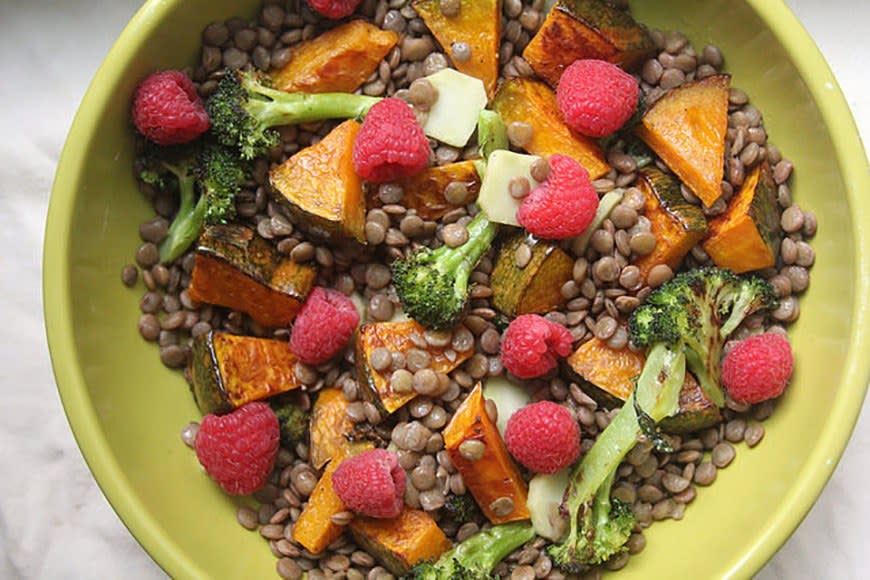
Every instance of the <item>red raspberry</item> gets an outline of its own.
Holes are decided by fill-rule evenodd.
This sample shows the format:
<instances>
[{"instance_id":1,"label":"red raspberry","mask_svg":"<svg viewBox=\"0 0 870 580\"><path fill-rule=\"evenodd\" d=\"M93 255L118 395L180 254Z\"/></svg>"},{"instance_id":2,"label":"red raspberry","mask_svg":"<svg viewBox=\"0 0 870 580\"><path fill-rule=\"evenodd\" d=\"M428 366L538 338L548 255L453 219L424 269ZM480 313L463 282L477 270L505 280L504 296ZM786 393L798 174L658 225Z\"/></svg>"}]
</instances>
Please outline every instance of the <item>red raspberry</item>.
<instances>
[{"instance_id":1,"label":"red raspberry","mask_svg":"<svg viewBox=\"0 0 870 580\"><path fill-rule=\"evenodd\" d=\"M737 343L727 354L722 365L722 382L732 399L738 402L752 404L778 397L783 393L788 384L793 371L793 355L788 339L778 333L766 333L748 338Z\"/></svg>"},{"instance_id":2,"label":"red raspberry","mask_svg":"<svg viewBox=\"0 0 870 580\"><path fill-rule=\"evenodd\" d=\"M525 379L541 376L557 366L557 356L564 357L571 353L572 335L566 328L535 314L525 314L514 319L504 333L501 348L501 359L504 367L518 378Z\"/></svg>"},{"instance_id":3,"label":"red raspberry","mask_svg":"<svg viewBox=\"0 0 870 580\"><path fill-rule=\"evenodd\" d=\"M277 417L268 404L258 402L247 404L224 416L208 415L204 417L194 442L194 448L199 461L209 475L226 492L232 495L248 495L260 489L267 481L272 471L279 447L280 431Z\"/></svg>"},{"instance_id":4,"label":"red raspberry","mask_svg":"<svg viewBox=\"0 0 870 580\"><path fill-rule=\"evenodd\" d=\"M639 87L637 82L632 76L613 64L601 60L588 59L576 61L566 68L559 82L557 90L557 99L564 121L571 129L590 137L604 137L620 129L633 115L637 107L639 95Z\"/></svg>"},{"instance_id":5,"label":"red raspberry","mask_svg":"<svg viewBox=\"0 0 870 580\"><path fill-rule=\"evenodd\" d=\"M343 18L352 14L361 2L361 0L308 0L309 6L326 18L335 19Z\"/></svg>"},{"instance_id":6,"label":"red raspberry","mask_svg":"<svg viewBox=\"0 0 870 580\"><path fill-rule=\"evenodd\" d=\"M350 298L336 290L316 286L310 294L301 309L294 324L290 341L291 351L304 363L314 365L323 364L342 350L350 339L360 320L359 314Z\"/></svg>"},{"instance_id":7,"label":"red raspberry","mask_svg":"<svg viewBox=\"0 0 870 580\"><path fill-rule=\"evenodd\" d=\"M353 151L353 161L357 174L371 182L380 183L392 181L418 173L428 166L430 151L428 141L413 112L408 104L397 98L387 98L374 105L367 114L355 141Z\"/></svg>"},{"instance_id":8,"label":"red raspberry","mask_svg":"<svg viewBox=\"0 0 870 580\"><path fill-rule=\"evenodd\" d=\"M160 145L167 145L185 143L193 140L210 128L210 120L191 80L181 72L172 70L155 73L146 78L138 87L134 97L132 115L135 126L146 138Z\"/></svg>"},{"instance_id":9,"label":"red raspberry","mask_svg":"<svg viewBox=\"0 0 870 580\"><path fill-rule=\"evenodd\" d=\"M514 413L508 421L504 436L506 446L513 457L531 471L538 473L553 473L571 465L580 454L581 433L577 423L566 408L553 402L544 400L527 406Z\"/></svg>"},{"instance_id":10,"label":"red raspberry","mask_svg":"<svg viewBox=\"0 0 870 580\"><path fill-rule=\"evenodd\" d=\"M376 518L392 518L400 515L404 507L404 495L406 487L406 473L399 464L397 455L383 449L374 449L344 460L332 474L332 484L337 495L348 508L357 513Z\"/></svg>"},{"instance_id":11,"label":"red raspberry","mask_svg":"<svg viewBox=\"0 0 870 580\"><path fill-rule=\"evenodd\" d=\"M525 197L517 213L517 221L535 236L547 239L564 239L578 236L586 230L593 220L599 203L598 196L586 170L575 159L554 153L549 160L551 169L548 177Z\"/></svg>"}]
</instances>

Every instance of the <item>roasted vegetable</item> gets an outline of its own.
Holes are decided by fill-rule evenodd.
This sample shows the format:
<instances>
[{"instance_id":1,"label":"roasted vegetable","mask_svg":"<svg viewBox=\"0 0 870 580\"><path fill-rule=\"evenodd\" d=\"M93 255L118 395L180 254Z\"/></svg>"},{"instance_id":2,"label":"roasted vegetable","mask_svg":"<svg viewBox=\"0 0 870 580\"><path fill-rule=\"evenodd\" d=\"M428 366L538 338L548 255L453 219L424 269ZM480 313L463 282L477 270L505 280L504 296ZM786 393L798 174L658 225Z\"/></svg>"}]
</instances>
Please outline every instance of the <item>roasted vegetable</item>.
<instances>
[{"instance_id":1,"label":"roasted vegetable","mask_svg":"<svg viewBox=\"0 0 870 580\"><path fill-rule=\"evenodd\" d=\"M443 431L444 443L451 461L461 475L465 484L488 519L495 524L528 519L529 513L526 505L527 497L527 486L510 456L495 423L487 414L481 386L477 385L466 398Z\"/></svg>"},{"instance_id":2,"label":"roasted vegetable","mask_svg":"<svg viewBox=\"0 0 870 580\"><path fill-rule=\"evenodd\" d=\"M271 74L275 88L289 92L319 93L336 92L351 93L360 87L372 73L376 72L380 63L398 42L398 35L394 32L379 28L363 20L352 20L292 47L289 61L279 70Z\"/></svg>"},{"instance_id":3,"label":"roasted vegetable","mask_svg":"<svg viewBox=\"0 0 870 580\"><path fill-rule=\"evenodd\" d=\"M389 414L400 408L417 396L413 390L409 392L398 392L393 390L390 380L391 369L381 372L374 369L370 361L373 351L380 347L403 354L425 342L424 336L425 328L415 321L373 323L364 325L358 331L355 340L355 360L357 368L361 393L365 399L372 402L381 410ZM430 369L440 373L449 373L474 354L473 344L463 351L454 350L450 345L441 348L427 345L426 349L431 358Z\"/></svg>"},{"instance_id":4,"label":"roasted vegetable","mask_svg":"<svg viewBox=\"0 0 870 580\"><path fill-rule=\"evenodd\" d=\"M479 515L479 509L475 501L470 494L464 494L462 495L450 495L445 499L444 509L457 524L461 525L468 522L474 521L476 516Z\"/></svg>"},{"instance_id":5,"label":"roasted vegetable","mask_svg":"<svg viewBox=\"0 0 870 580\"><path fill-rule=\"evenodd\" d=\"M207 101L206 106L212 124L211 131L222 145L238 149L243 159L252 159L265 153L280 142L278 134L273 128L281 125L296 124L329 119L359 118L380 99L373 97L344 93L329 93L311 94L299 92L291 93L271 88L252 73L227 69L216 90Z\"/></svg>"},{"instance_id":6,"label":"roasted vegetable","mask_svg":"<svg viewBox=\"0 0 870 580\"><path fill-rule=\"evenodd\" d=\"M594 338L582 344L565 362L570 372L579 378L581 388L602 406L611 407L623 405L633 391L636 380L643 368L645 358L642 353L637 353L627 348L617 349L612 348L604 341ZM685 381L681 391L679 409L675 415L664 420L660 425L665 432L682 432L698 430L717 424L722 418L718 408L704 396L697 382L690 373L686 373Z\"/></svg>"},{"instance_id":7,"label":"roasted vegetable","mask_svg":"<svg viewBox=\"0 0 870 580\"><path fill-rule=\"evenodd\" d=\"M308 231L325 238L352 237L365 244L365 227L366 205L362 190L362 181L355 171L352 156L354 142L361 126L353 120L347 120L334 129L321 141L300 151L270 171L271 186L281 194L281 198L298 218L298 222Z\"/></svg>"},{"instance_id":8,"label":"roasted vegetable","mask_svg":"<svg viewBox=\"0 0 870 580\"><path fill-rule=\"evenodd\" d=\"M309 423L310 413L304 409L295 392L287 395L280 395L269 400L270 405L278 418L282 445L289 448L293 448L299 443L308 443Z\"/></svg>"},{"instance_id":9,"label":"roasted vegetable","mask_svg":"<svg viewBox=\"0 0 870 580\"><path fill-rule=\"evenodd\" d=\"M451 550L445 553L436 562L425 562L415 566L410 575L411 580L488 580L493 577L491 573L499 562L526 543L535 539L535 531L529 523L509 523L495 526L477 533L458 544Z\"/></svg>"},{"instance_id":10,"label":"roasted vegetable","mask_svg":"<svg viewBox=\"0 0 870 580\"><path fill-rule=\"evenodd\" d=\"M455 205L448 202L445 196L445 190L448 185L453 182L461 183L468 191L467 203L474 202L480 189L481 182L473 161L461 161L454 163L428 168L412 176L400 180L396 183L403 188L404 193L402 204L409 210L414 210L419 217L425 220L439 220L448 212L464 205ZM371 186L368 193L368 207L377 207L383 205L377 194L377 186Z\"/></svg>"},{"instance_id":11,"label":"roasted vegetable","mask_svg":"<svg viewBox=\"0 0 870 580\"><path fill-rule=\"evenodd\" d=\"M488 159L491 153L497 150L508 150L510 146L505 125L499 113L491 110L484 110L479 113L478 122L478 142L480 155L485 159Z\"/></svg>"},{"instance_id":12,"label":"roasted vegetable","mask_svg":"<svg viewBox=\"0 0 870 580\"><path fill-rule=\"evenodd\" d=\"M599 145L594 140L572 132L563 121L553 90L540 81L529 79L517 78L507 80L500 86L492 105L499 114L506 125L516 121L528 123L533 129L532 138L525 148L531 154L546 157L556 153L572 157L586 169L592 179L597 179L611 170Z\"/></svg>"},{"instance_id":13,"label":"roasted vegetable","mask_svg":"<svg viewBox=\"0 0 870 580\"><path fill-rule=\"evenodd\" d=\"M728 124L728 104L730 80L729 75L715 75L703 79L690 82L673 89L657 100L645 113L635 130L637 135L661 158L706 206L711 206L721 195L721 184L724 172L724 157L726 133Z\"/></svg>"},{"instance_id":14,"label":"roasted vegetable","mask_svg":"<svg viewBox=\"0 0 870 580\"><path fill-rule=\"evenodd\" d=\"M700 208L687 202L681 193L679 184L673 177L662 172L658 168L648 167L639 173L638 187L644 194L646 201L644 213L650 223L650 230L656 239L656 245L651 253L635 259L634 263L640 270L641 279L645 280L651 269L660 264L665 264L675 270L683 258L707 233L707 222Z\"/></svg>"},{"instance_id":15,"label":"roasted vegetable","mask_svg":"<svg viewBox=\"0 0 870 580\"><path fill-rule=\"evenodd\" d=\"M360 547L373 556L392 573L398 576L406 574L418 563L435 559L451 548L451 543L433 519L425 512L406 508L399 517L391 519L380 519L364 517L357 517L351 523L349 528L355 541Z\"/></svg>"},{"instance_id":16,"label":"roasted vegetable","mask_svg":"<svg viewBox=\"0 0 870 580\"><path fill-rule=\"evenodd\" d=\"M716 265L740 273L772 267L776 264L781 239L780 220L776 189L768 164L764 162L756 166L747 176L741 189L732 199L726 212L710 220L710 234L702 246Z\"/></svg>"},{"instance_id":17,"label":"roasted vegetable","mask_svg":"<svg viewBox=\"0 0 870 580\"><path fill-rule=\"evenodd\" d=\"M425 325L437 329L447 328L455 324L464 313L469 293L469 276L479 260L489 248L497 233L497 224L491 223L481 211L467 226L468 240L456 249L445 245L435 250L425 247L416 250L404 259L393 261L392 268L394 285L407 315Z\"/></svg>"},{"instance_id":18,"label":"roasted vegetable","mask_svg":"<svg viewBox=\"0 0 870 580\"><path fill-rule=\"evenodd\" d=\"M286 326L292 321L314 284L317 274L313 267L295 262L278 254L275 248L248 228L236 225L207 227L200 238L188 292L192 300L226 307L245 312L258 323L267 327Z\"/></svg>"},{"instance_id":19,"label":"roasted vegetable","mask_svg":"<svg viewBox=\"0 0 870 580\"><path fill-rule=\"evenodd\" d=\"M600 59L619 65L626 69L632 69L654 54L656 47L645 29L636 23L627 12L615 8L600 0L560 0L550 11L543 25L524 50L523 56L537 74L555 88L565 68L577 59Z\"/></svg>"},{"instance_id":20,"label":"roasted vegetable","mask_svg":"<svg viewBox=\"0 0 870 580\"><path fill-rule=\"evenodd\" d=\"M184 253L197 238L205 224L224 223L235 216L235 197L246 177L247 167L233 152L224 147L212 144L159 148L150 148L137 162L142 167L139 176L142 181L159 189L167 189L174 181L179 195L179 207L159 248L161 263L170 263Z\"/></svg>"},{"instance_id":21,"label":"roasted vegetable","mask_svg":"<svg viewBox=\"0 0 870 580\"><path fill-rule=\"evenodd\" d=\"M313 554L321 553L342 534L346 527L333 521L332 517L348 509L337 495L332 485L332 475L340 464L345 458L373 448L372 443L357 443L348 449L348 455L334 458L327 466L316 485L299 517L293 526L292 533L293 540L300 544Z\"/></svg>"},{"instance_id":22,"label":"roasted vegetable","mask_svg":"<svg viewBox=\"0 0 870 580\"><path fill-rule=\"evenodd\" d=\"M321 469L329 461L346 454L350 444L347 437L353 430L353 423L347 415L348 402L340 388L326 388L319 392L311 413L309 463L317 469Z\"/></svg>"},{"instance_id":23,"label":"roasted vegetable","mask_svg":"<svg viewBox=\"0 0 870 580\"><path fill-rule=\"evenodd\" d=\"M518 234L505 242L500 251L491 276L492 300L494 306L504 314L511 317L531 313L544 314L564 305L565 299L561 292L562 285L571 280L574 262L556 243L540 240L528 234ZM522 268L517 264L519 249L523 246L528 248L532 258Z\"/></svg>"},{"instance_id":24,"label":"roasted vegetable","mask_svg":"<svg viewBox=\"0 0 870 580\"><path fill-rule=\"evenodd\" d=\"M194 397L200 410L204 414L229 412L246 403L264 399L299 388L303 385L296 377L294 371L296 359L286 342L245 336L237 336L222 332L211 331L194 339L190 364L190 372Z\"/></svg>"},{"instance_id":25,"label":"roasted vegetable","mask_svg":"<svg viewBox=\"0 0 870 580\"><path fill-rule=\"evenodd\" d=\"M501 35L501 0L460 0L458 15L443 15L441 8L442 3L438 0L414 0L413 7L443 48L446 54L451 55L451 59L456 69L483 81L489 96L493 95L499 74L499 46ZM467 44L470 51L470 57L466 60L454 58L452 48L455 44L461 42Z\"/></svg>"}]
</instances>

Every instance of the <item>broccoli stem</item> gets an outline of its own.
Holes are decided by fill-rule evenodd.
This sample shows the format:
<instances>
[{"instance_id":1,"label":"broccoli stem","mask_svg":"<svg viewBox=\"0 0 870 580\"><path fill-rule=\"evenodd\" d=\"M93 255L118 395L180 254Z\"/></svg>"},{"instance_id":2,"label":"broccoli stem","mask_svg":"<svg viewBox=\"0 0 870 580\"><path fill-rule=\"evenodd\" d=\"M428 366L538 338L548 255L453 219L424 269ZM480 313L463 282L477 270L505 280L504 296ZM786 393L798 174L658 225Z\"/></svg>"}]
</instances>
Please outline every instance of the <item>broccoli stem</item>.
<instances>
[{"instance_id":1,"label":"broccoli stem","mask_svg":"<svg viewBox=\"0 0 870 580\"><path fill-rule=\"evenodd\" d=\"M603 529L610 519L611 505L611 501L610 497L613 483L616 475L616 469L607 476L607 477L595 494L592 507L592 515L594 522L594 529L598 530Z\"/></svg>"},{"instance_id":2,"label":"broccoli stem","mask_svg":"<svg viewBox=\"0 0 870 580\"><path fill-rule=\"evenodd\" d=\"M502 560L515 550L536 537L534 529L529 522L516 522L506 524L496 525L489 529L477 533L457 545L442 557L454 558L462 565L470 569L480 570L489 573Z\"/></svg>"},{"instance_id":3,"label":"broccoli stem","mask_svg":"<svg viewBox=\"0 0 870 580\"><path fill-rule=\"evenodd\" d=\"M464 296L467 291L470 274L482 256L490 247L498 232L498 225L488 220L482 211L467 225L468 241L457 248L449 248L445 246L438 250L440 254L437 258L440 270L444 272L455 272L455 288L458 295Z\"/></svg>"},{"instance_id":4,"label":"broccoli stem","mask_svg":"<svg viewBox=\"0 0 870 580\"><path fill-rule=\"evenodd\" d=\"M318 94L290 93L264 87L258 85L253 89L256 93L269 97L269 100L250 99L246 105L250 114L267 127L274 127L292 124L298 124L329 119L352 118L362 118L372 106L381 100L380 98L344 93L322 93Z\"/></svg>"},{"instance_id":5,"label":"broccoli stem","mask_svg":"<svg viewBox=\"0 0 870 580\"><path fill-rule=\"evenodd\" d=\"M203 225L207 208L207 204L203 195L195 204L195 179L193 175L170 168L178 178L180 202L178 212L169 227L167 236L160 245L159 254L161 263L169 263L178 258L198 237Z\"/></svg>"},{"instance_id":6,"label":"broccoli stem","mask_svg":"<svg viewBox=\"0 0 870 580\"><path fill-rule=\"evenodd\" d=\"M658 343L651 348L634 392L585 455L572 474L569 485L566 504L569 516L569 538L576 538L579 533L579 514L581 509L612 476L627 453L634 447L641 432L634 406L634 396L638 399L641 407L654 421L659 422L674 412L679 403L679 394L685 378L686 359L683 352L674 350L664 343Z\"/></svg>"}]
</instances>

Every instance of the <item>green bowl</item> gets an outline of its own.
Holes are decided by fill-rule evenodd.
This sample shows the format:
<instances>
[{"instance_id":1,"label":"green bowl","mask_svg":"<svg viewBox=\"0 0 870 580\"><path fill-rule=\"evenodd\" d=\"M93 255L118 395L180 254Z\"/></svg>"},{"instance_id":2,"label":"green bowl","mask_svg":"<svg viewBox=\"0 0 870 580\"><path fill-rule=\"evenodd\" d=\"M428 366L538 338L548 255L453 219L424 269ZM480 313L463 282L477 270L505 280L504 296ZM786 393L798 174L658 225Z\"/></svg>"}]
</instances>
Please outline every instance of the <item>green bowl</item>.
<instances>
[{"instance_id":1,"label":"green bowl","mask_svg":"<svg viewBox=\"0 0 870 580\"><path fill-rule=\"evenodd\" d=\"M135 326L141 290L123 288L118 274L138 246L137 225L151 215L149 205L138 192L131 173L133 142L128 109L135 84L153 70L192 64L198 55L199 31L209 21L256 13L256 0L150 0L130 22L94 78L74 122L57 171L47 223L44 263L45 318L56 380L72 430L99 485L129 530L168 574L180 578L245 578L274 576L276 563L265 540L236 523L236 503L209 481L179 437L180 428L200 415L181 376L162 367L154 347L140 339ZM743 88L763 112L770 137L795 164L794 195L802 207L816 211L819 224L811 289L801 302L802 314L792 333L797 362L796 380L768 423L764 443L751 450L742 445L731 468L721 471L715 485L701 490L682 521L657 523L648 534L648 547L619 574L623 579L659 577L696 578L749 577L765 563L801 522L830 476L855 425L870 374L870 240L860 224L870 220L870 184L866 158L845 101L829 68L803 28L781 0L649 0L634 3L637 19L655 27L683 30L698 47L709 41L722 47L735 86Z\"/></svg>"}]
</instances>

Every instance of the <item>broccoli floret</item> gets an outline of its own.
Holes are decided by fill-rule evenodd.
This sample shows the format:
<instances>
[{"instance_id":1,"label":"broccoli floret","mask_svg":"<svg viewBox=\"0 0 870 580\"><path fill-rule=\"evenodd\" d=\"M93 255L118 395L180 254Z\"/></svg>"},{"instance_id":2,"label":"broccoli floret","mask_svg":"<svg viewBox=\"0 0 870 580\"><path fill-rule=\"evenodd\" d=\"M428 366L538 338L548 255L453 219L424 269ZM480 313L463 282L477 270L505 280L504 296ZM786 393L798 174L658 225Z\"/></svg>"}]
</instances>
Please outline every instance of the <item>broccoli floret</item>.
<instances>
[{"instance_id":1,"label":"broccoli floret","mask_svg":"<svg viewBox=\"0 0 870 580\"><path fill-rule=\"evenodd\" d=\"M450 328L461 316L468 300L470 274L481 257L489 248L497 232L497 225L491 222L480 212L467 226L468 240L459 247L451 248L446 245L434 250L424 247L413 252L403 260L396 260L392 266L394 285L408 316L431 328Z\"/></svg>"},{"instance_id":2,"label":"broccoli floret","mask_svg":"<svg viewBox=\"0 0 870 580\"><path fill-rule=\"evenodd\" d=\"M319 94L291 93L271 88L262 80L252 73L228 69L219 83L217 89L208 100L206 105L212 126L211 131L224 146L237 148L244 159L252 159L264 153L279 142L278 134L272 128L279 126L330 119L362 117L380 98L345 93L323 93Z\"/></svg>"},{"instance_id":3,"label":"broccoli floret","mask_svg":"<svg viewBox=\"0 0 870 580\"><path fill-rule=\"evenodd\" d=\"M651 294L643 305L636 309L632 316L629 327L631 340L637 346L646 347L662 342L670 344L680 343L685 351L688 366L698 380L706 396L718 406L724 405L724 394L719 382L721 351L726 339L746 317L759 310L773 307L776 301L773 289L766 281L756 277L740 277L728 270L706 267L692 270L678 275Z\"/></svg>"},{"instance_id":4,"label":"broccoli floret","mask_svg":"<svg viewBox=\"0 0 870 580\"><path fill-rule=\"evenodd\" d=\"M234 152L215 143L180 148L166 148L156 151L149 151L142 160L142 169L139 174L141 180L156 187L165 189L172 182L176 183L179 196L179 208L168 229L167 237L160 244L160 260L164 263L171 262L180 256L198 237L204 224L224 223L235 216L235 198L246 176L246 168Z\"/></svg>"},{"instance_id":5,"label":"broccoli floret","mask_svg":"<svg viewBox=\"0 0 870 580\"><path fill-rule=\"evenodd\" d=\"M516 549L535 538L534 529L528 521L497 525L473 535L443 554L437 561L418 564L412 570L409 577L416 580L489 580L492 576L491 572L500 561Z\"/></svg>"},{"instance_id":6,"label":"broccoli floret","mask_svg":"<svg viewBox=\"0 0 870 580\"><path fill-rule=\"evenodd\" d=\"M633 393L572 472L563 509L568 516L569 532L561 542L550 547L549 551L555 565L572 572L600 563L621 552L631 530L627 507L609 501L610 484L620 463L642 434L656 439L655 425L678 410L680 391L684 383L687 363L700 381L706 380L724 404L724 397L718 382L721 347L728 335L751 313L775 305L773 291L769 284L757 278L741 278L729 271L712 268L701 268L679 275L649 295L645 304L636 309L629 322L629 333L635 345L648 347L645 363Z\"/></svg>"},{"instance_id":7,"label":"broccoli floret","mask_svg":"<svg viewBox=\"0 0 870 580\"><path fill-rule=\"evenodd\" d=\"M454 521L460 525L474 520L479 511L478 507L474 499L467 493L462 495L449 495L446 500L444 507L448 514L452 517Z\"/></svg>"},{"instance_id":8,"label":"broccoli floret","mask_svg":"<svg viewBox=\"0 0 870 580\"><path fill-rule=\"evenodd\" d=\"M310 413L304 410L294 401L292 397L280 396L270 400L270 405L278 418L280 430L281 444L286 447L293 448L296 444L306 441L309 425Z\"/></svg>"}]
</instances>

